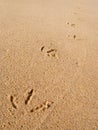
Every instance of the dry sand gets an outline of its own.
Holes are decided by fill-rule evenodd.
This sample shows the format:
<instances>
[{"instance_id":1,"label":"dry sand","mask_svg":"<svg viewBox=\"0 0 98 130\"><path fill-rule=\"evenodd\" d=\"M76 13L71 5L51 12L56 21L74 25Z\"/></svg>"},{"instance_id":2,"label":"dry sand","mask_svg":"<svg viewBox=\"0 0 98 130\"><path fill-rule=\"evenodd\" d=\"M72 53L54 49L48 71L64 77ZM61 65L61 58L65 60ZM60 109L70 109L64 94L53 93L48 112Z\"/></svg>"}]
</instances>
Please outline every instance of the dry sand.
<instances>
[{"instance_id":1,"label":"dry sand","mask_svg":"<svg viewBox=\"0 0 98 130\"><path fill-rule=\"evenodd\" d=\"M98 130L98 0L0 0L0 130Z\"/></svg>"}]
</instances>

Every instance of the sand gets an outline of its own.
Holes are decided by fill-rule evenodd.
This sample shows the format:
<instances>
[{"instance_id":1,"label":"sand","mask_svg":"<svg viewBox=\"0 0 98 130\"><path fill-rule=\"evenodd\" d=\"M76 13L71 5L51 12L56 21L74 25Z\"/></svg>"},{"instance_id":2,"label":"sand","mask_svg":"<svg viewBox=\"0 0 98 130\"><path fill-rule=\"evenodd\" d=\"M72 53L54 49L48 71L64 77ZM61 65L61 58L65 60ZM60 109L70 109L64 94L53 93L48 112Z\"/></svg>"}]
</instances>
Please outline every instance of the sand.
<instances>
[{"instance_id":1,"label":"sand","mask_svg":"<svg viewBox=\"0 0 98 130\"><path fill-rule=\"evenodd\" d=\"M0 0L0 130L98 130L98 0Z\"/></svg>"}]
</instances>

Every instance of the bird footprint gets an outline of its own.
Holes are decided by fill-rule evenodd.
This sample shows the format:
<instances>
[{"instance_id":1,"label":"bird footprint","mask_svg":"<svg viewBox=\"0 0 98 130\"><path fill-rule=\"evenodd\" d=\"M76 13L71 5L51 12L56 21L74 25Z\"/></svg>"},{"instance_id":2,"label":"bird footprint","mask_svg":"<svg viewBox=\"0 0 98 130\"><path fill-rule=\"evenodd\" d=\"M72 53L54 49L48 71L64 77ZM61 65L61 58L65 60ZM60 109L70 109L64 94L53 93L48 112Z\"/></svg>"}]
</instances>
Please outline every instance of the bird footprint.
<instances>
[{"instance_id":1,"label":"bird footprint","mask_svg":"<svg viewBox=\"0 0 98 130\"><path fill-rule=\"evenodd\" d=\"M30 112L34 112L39 110L44 111L47 109L49 109L54 102L46 100L47 101L45 101L41 104L37 106L33 109L33 107L30 111ZM32 88L28 93L28 94L25 100L24 101L25 105L29 105L28 104L30 101L32 96L33 96L34 91ZM18 106L14 99L14 96L11 95L10 97L10 101L12 106L14 109L18 109Z\"/></svg>"},{"instance_id":2,"label":"bird footprint","mask_svg":"<svg viewBox=\"0 0 98 130\"><path fill-rule=\"evenodd\" d=\"M54 48L47 50L46 51L47 56L56 57L57 49L52 49ZM45 48L45 46L42 46L41 48L41 52L43 52Z\"/></svg>"}]
</instances>

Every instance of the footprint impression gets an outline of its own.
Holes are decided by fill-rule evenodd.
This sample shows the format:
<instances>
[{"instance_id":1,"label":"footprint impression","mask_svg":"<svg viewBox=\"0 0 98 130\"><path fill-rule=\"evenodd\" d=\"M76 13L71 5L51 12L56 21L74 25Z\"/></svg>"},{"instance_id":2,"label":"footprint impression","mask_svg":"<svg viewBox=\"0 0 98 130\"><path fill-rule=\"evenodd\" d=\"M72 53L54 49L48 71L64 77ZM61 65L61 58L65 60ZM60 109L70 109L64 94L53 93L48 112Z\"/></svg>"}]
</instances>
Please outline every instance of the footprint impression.
<instances>
[{"instance_id":1,"label":"footprint impression","mask_svg":"<svg viewBox=\"0 0 98 130\"><path fill-rule=\"evenodd\" d=\"M10 101L13 108L16 109L17 109L17 106L14 100L14 96L11 95L10 97Z\"/></svg>"},{"instance_id":2,"label":"footprint impression","mask_svg":"<svg viewBox=\"0 0 98 130\"><path fill-rule=\"evenodd\" d=\"M66 24L69 26L73 27L74 29L76 26L76 24L67 22ZM72 36L74 40L78 37L74 34L73 36ZM67 36L70 37L70 35Z\"/></svg>"},{"instance_id":3,"label":"footprint impression","mask_svg":"<svg viewBox=\"0 0 98 130\"><path fill-rule=\"evenodd\" d=\"M33 112L44 111L50 108L51 106L54 102L46 100L47 101L45 101L41 104L37 106L36 107L31 109L30 112L32 113ZM34 91L32 88L28 93L27 97L26 98L25 100L24 98L24 104L27 105L30 103L31 99L33 96ZM18 106L16 102L15 101L15 97L11 95L10 97L10 101L12 106L14 109L18 109Z\"/></svg>"},{"instance_id":4,"label":"footprint impression","mask_svg":"<svg viewBox=\"0 0 98 130\"><path fill-rule=\"evenodd\" d=\"M53 57L57 57L57 49L51 48L52 49L47 49L46 51L45 46L42 46L40 50L42 51L40 52L44 52L48 55L46 56Z\"/></svg>"},{"instance_id":5,"label":"footprint impression","mask_svg":"<svg viewBox=\"0 0 98 130\"><path fill-rule=\"evenodd\" d=\"M31 109L30 112L39 111L46 111L44 110L49 109L54 102L48 101L48 100L44 102L43 103L36 107Z\"/></svg>"}]
</instances>

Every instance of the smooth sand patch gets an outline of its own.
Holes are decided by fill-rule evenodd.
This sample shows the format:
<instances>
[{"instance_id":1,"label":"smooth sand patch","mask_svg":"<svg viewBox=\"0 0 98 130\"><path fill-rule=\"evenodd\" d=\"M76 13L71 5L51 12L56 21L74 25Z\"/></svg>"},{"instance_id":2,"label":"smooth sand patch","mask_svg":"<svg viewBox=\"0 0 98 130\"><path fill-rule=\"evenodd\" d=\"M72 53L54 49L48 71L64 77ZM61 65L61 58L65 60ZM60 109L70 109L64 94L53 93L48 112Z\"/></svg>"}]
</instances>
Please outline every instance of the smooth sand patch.
<instances>
[{"instance_id":1,"label":"smooth sand patch","mask_svg":"<svg viewBox=\"0 0 98 130\"><path fill-rule=\"evenodd\" d=\"M96 0L37 0L0 0L0 130L98 130L98 1Z\"/></svg>"}]
</instances>

